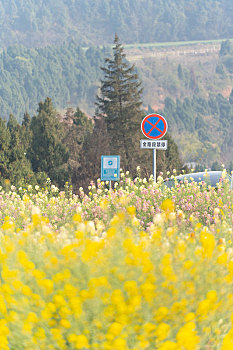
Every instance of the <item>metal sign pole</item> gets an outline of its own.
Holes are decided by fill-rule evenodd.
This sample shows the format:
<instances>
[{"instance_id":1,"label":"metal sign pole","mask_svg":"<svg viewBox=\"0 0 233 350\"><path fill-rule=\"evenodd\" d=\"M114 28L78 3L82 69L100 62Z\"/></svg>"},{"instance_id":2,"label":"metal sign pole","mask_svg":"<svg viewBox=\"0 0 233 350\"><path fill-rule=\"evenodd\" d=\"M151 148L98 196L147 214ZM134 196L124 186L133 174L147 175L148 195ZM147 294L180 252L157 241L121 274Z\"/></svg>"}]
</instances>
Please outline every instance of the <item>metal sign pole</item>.
<instances>
[{"instance_id":1,"label":"metal sign pole","mask_svg":"<svg viewBox=\"0 0 233 350\"><path fill-rule=\"evenodd\" d=\"M109 182L109 190L111 190L111 179Z\"/></svg>"},{"instance_id":2,"label":"metal sign pole","mask_svg":"<svg viewBox=\"0 0 233 350\"><path fill-rule=\"evenodd\" d=\"M153 175L154 181L156 184L156 149L157 148L153 149Z\"/></svg>"}]
</instances>

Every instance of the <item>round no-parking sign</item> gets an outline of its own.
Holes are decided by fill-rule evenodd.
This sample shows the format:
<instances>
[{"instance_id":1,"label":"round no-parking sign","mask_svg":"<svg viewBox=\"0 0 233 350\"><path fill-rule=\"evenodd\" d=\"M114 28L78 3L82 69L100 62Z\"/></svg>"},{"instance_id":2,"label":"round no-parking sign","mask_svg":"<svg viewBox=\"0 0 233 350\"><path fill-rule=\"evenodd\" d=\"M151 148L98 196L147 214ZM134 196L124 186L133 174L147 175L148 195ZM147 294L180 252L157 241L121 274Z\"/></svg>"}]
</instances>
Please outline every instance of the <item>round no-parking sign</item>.
<instances>
[{"instance_id":1,"label":"round no-parking sign","mask_svg":"<svg viewBox=\"0 0 233 350\"><path fill-rule=\"evenodd\" d=\"M151 114L149 115L148 115L142 120L141 127L142 132L147 138L152 139L159 139L165 135L167 131L167 123L164 117L158 114Z\"/></svg>"}]
</instances>

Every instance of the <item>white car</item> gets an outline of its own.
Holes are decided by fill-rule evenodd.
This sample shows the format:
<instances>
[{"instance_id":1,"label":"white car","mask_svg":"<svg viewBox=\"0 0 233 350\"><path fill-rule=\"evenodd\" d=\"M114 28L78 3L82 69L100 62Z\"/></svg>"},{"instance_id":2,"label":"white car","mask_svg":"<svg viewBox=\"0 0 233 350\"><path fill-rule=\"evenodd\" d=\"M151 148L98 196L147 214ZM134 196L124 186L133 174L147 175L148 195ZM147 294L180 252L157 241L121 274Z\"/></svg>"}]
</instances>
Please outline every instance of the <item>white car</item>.
<instances>
[{"instance_id":1,"label":"white car","mask_svg":"<svg viewBox=\"0 0 233 350\"><path fill-rule=\"evenodd\" d=\"M224 179L228 179L230 186L231 190L233 187L233 175L232 177L228 174L225 173L225 177L222 171L208 171L206 172L200 172L187 174L176 176L176 177L172 179L170 178L164 181L165 185L170 188L175 186L175 178L178 183L182 182L183 184L186 179L189 183L194 182L199 183L204 182L208 185L212 186L213 187L217 187L217 183L218 183Z\"/></svg>"}]
</instances>

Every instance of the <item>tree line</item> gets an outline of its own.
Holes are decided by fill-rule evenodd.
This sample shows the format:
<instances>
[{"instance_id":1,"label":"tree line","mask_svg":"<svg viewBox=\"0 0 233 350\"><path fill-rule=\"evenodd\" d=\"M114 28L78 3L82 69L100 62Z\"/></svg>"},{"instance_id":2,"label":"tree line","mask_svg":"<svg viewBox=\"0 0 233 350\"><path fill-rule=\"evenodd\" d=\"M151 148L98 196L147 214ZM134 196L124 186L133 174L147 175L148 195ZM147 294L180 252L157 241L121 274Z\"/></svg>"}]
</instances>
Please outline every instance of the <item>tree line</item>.
<instances>
[{"instance_id":1,"label":"tree line","mask_svg":"<svg viewBox=\"0 0 233 350\"><path fill-rule=\"evenodd\" d=\"M53 105L51 98L47 97L44 101L39 103L37 114L31 118L26 112L20 125L14 116L10 115L8 122L0 119L0 181L3 186L6 179L15 185L24 185L28 183L34 184L38 183L43 184L48 177L61 188L67 181L71 183L76 191L81 186L86 189L90 182L100 177L100 161L101 155L117 154L121 155L121 165L124 170L128 170L132 176L136 176L136 168L140 165L143 176L149 177L152 172L152 154L150 150L140 150L139 142L142 137L140 126L141 120L146 115L142 108L142 93L141 82L135 70L135 66L128 63L122 46L117 35L114 40L113 55L105 59L105 65L101 68L104 74L101 84L99 94L96 98L96 112L93 118L88 117L78 107L75 111L69 107L63 115L57 113ZM157 167L158 172L172 171L175 167L179 172L182 166L177 147L171 136L166 134L169 146L167 151L158 152Z\"/></svg>"}]
</instances>

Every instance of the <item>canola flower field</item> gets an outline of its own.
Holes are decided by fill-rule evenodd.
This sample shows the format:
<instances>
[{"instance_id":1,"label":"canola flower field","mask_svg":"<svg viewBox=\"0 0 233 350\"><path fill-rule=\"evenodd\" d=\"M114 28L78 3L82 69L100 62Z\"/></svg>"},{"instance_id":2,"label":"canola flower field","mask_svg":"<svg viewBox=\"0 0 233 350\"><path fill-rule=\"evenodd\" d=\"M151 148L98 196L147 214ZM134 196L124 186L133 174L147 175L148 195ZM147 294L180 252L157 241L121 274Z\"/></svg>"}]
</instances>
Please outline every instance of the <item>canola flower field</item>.
<instances>
[{"instance_id":1,"label":"canola flower field","mask_svg":"<svg viewBox=\"0 0 233 350\"><path fill-rule=\"evenodd\" d=\"M37 186L17 189L8 183L8 188L0 191L0 350L98 349L103 350L155 350L216 350L233 350L233 340L233 192L225 179L214 189L204 183L181 183L170 189L164 186L161 177L155 185L152 178L148 181L139 177L133 180L121 172L121 179L111 191L100 181L90 186L87 196L80 187L80 194L73 194L68 186L61 192L48 181L44 189Z\"/></svg>"}]
</instances>

